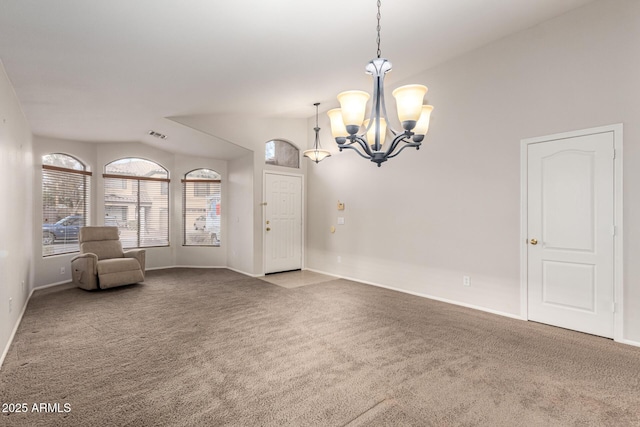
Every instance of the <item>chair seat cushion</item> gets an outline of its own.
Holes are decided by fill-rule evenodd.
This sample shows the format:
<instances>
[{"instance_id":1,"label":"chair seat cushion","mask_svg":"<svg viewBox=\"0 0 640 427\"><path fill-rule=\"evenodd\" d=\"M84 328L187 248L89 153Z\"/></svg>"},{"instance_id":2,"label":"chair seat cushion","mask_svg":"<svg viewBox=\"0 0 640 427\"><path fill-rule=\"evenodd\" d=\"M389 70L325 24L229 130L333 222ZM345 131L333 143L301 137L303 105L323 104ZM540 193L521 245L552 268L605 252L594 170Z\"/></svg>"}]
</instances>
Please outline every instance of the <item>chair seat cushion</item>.
<instances>
[{"instance_id":1,"label":"chair seat cushion","mask_svg":"<svg viewBox=\"0 0 640 427\"><path fill-rule=\"evenodd\" d=\"M121 272L126 271L133 271L141 269L140 265L137 259L133 258L114 258L112 259L106 259L98 261L97 266L99 276L108 274Z\"/></svg>"}]
</instances>

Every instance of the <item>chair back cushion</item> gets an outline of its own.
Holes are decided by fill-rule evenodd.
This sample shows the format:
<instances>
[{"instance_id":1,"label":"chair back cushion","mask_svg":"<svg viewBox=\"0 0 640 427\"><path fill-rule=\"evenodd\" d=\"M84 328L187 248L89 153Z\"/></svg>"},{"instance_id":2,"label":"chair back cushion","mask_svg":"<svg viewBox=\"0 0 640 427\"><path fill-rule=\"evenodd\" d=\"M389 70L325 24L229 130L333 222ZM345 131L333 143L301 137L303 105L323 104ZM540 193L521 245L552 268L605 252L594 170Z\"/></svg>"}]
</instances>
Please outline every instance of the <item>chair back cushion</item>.
<instances>
[{"instance_id":1,"label":"chair back cushion","mask_svg":"<svg viewBox=\"0 0 640 427\"><path fill-rule=\"evenodd\" d=\"M117 258L123 258L123 251L121 243L119 239L118 231L118 227L100 226L90 226L86 227L81 227L79 235L80 249L81 253L93 253L97 255L99 260Z\"/></svg>"}]
</instances>

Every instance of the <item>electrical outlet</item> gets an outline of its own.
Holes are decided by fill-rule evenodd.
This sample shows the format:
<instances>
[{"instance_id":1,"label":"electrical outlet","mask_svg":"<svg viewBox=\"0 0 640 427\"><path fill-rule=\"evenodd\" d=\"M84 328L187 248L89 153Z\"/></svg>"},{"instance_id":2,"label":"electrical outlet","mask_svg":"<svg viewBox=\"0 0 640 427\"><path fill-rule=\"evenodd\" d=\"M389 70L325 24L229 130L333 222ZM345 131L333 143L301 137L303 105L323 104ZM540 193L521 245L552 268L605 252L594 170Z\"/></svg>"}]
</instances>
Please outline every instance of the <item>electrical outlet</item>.
<instances>
[{"instance_id":1,"label":"electrical outlet","mask_svg":"<svg viewBox=\"0 0 640 427\"><path fill-rule=\"evenodd\" d=\"M63 275L65 274L66 270L67 269L63 266L64 267L60 267L60 274Z\"/></svg>"},{"instance_id":2,"label":"electrical outlet","mask_svg":"<svg viewBox=\"0 0 640 427\"><path fill-rule=\"evenodd\" d=\"M23 280L21 283L21 289L24 294L25 287L25 283Z\"/></svg>"},{"instance_id":3,"label":"electrical outlet","mask_svg":"<svg viewBox=\"0 0 640 427\"><path fill-rule=\"evenodd\" d=\"M341 263L341 256L337 256L337 263Z\"/></svg>"},{"instance_id":4,"label":"electrical outlet","mask_svg":"<svg viewBox=\"0 0 640 427\"><path fill-rule=\"evenodd\" d=\"M463 276L463 286L465 286L469 287L470 285L470 276Z\"/></svg>"},{"instance_id":5,"label":"electrical outlet","mask_svg":"<svg viewBox=\"0 0 640 427\"><path fill-rule=\"evenodd\" d=\"M9 298L9 313L13 312L12 311L12 298Z\"/></svg>"}]
</instances>

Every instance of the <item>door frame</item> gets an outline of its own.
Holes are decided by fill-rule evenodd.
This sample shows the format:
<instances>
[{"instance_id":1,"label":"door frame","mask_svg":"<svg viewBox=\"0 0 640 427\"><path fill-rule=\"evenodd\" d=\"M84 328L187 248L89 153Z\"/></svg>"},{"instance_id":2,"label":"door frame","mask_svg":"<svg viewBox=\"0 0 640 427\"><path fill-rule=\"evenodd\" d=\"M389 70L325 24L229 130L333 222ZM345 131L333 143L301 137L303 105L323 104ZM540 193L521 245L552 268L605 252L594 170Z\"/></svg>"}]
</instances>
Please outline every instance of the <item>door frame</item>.
<instances>
[{"instance_id":1,"label":"door frame","mask_svg":"<svg viewBox=\"0 0 640 427\"><path fill-rule=\"evenodd\" d=\"M262 264L262 270L261 275L264 276L266 271L267 258L266 243L266 217L267 183L266 175L280 175L298 177L301 179L301 263L300 263L302 271L305 267L305 211L305 178L304 174L271 170L263 170L263 185L262 198L263 200L261 204L262 208L262 216L261 220L262 234L262 251L263 255Z\"/></svg>"},{"instance_id":2,"label":"door frame","mask_svg":"<svg viewBox=\"0 0 640 427\"><path fill-rule=\"evenodd\" d=\"M613 133L614 147L614 231L614 261L614 341L624 342L624 318L623 314L624 302L623 271L624 271L623 242L623 123L615 124L555 134L539 137L527 138L520 141L520 175L521 186L520 215L521 219L520 228L520 298L521 306L520 310L521 316L524 320L529 320L528 313L528 236L527 232L528 224L528 145L536 143L547 142L602 133Z\"/></svg>"}]
</instances>

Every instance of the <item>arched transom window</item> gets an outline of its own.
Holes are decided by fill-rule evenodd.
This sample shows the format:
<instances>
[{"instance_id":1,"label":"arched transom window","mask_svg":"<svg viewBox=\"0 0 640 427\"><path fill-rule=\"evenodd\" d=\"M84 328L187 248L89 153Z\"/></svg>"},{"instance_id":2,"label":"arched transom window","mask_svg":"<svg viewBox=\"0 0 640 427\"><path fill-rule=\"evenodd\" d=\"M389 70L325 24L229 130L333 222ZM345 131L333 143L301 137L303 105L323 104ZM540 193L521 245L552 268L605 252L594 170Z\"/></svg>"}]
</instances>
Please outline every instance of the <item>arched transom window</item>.
<instances>
[{"instance_id":1,"label":"arched transom window","mask_svg":"<svg viewBox=\"0 0 640 427\"><path fill-rule=\"evenodd\" d=\"M274 139L265 143L265 162L266 164L282 166L294 168L299 168L300 154L299 149L289 142L278 139Z\"/></svg>"}]
</instances>

